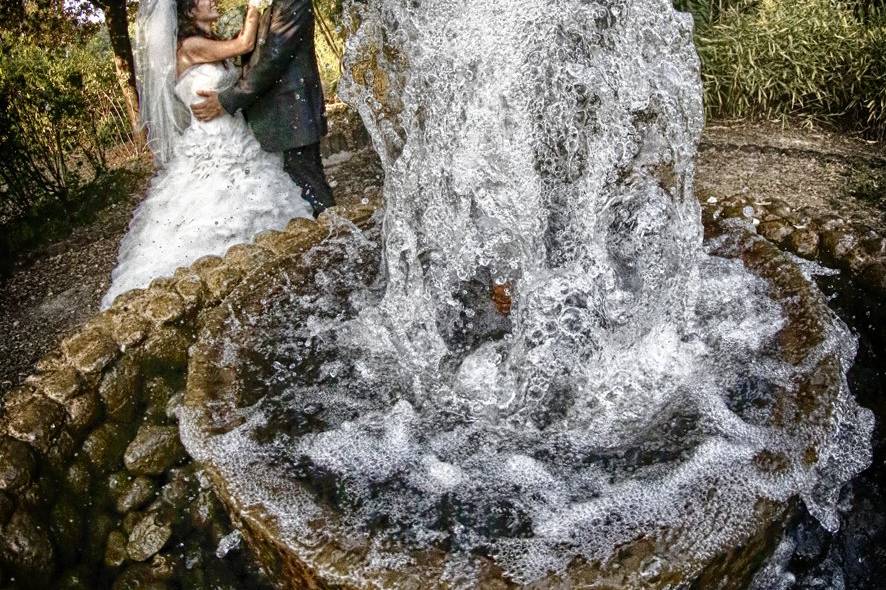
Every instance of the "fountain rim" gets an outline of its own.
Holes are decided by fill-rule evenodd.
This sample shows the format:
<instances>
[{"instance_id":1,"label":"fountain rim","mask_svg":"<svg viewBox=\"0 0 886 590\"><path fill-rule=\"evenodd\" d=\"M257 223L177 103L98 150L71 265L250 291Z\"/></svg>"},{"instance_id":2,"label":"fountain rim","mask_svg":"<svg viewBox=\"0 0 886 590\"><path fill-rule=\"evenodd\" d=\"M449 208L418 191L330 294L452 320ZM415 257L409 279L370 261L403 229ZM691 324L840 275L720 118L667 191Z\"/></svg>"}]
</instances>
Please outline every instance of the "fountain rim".
<instances>
[{"instance_id":1,"label":"fountain rim","mask_svg":"<svg viewBox=\"0 0 886 590\"><path fill-rule=\"evenodd\" d=\"M772 243L757 235L749 226L724 220L705 219L706 239L720 238L719 245L712 250L712 255L739 259L750 272L770 283L772 297L783 307L787 321L777 335L781 359L796 366L808 361L811 354L825 338L825 326L820 318L831 315L822 295L815 290L795 263ZM347 575L347 565L361 556L350 552L348 541L329 537L327 547L319 553L293 539L285 539L275 518L258 505L251 505L236 496L213 458L189 447L190 452L206 471L232 518L247 538L248 543L266 569L277 579L299 588L359 588ZM221 395L233 381L232 369L214 362L218 352L211 349L216 335L223 333L228 319L245 298L260 292L264 277L271 277L285 267L295 264L305 252L325 239L326 235L314 235L312 243L305 243L293 256L282 256L262 264L251 273L253 280L245 280L214 309L205 311L199 318L200 334L190 353L187 387L183 405L196 413L195 428L206 437L229 430L237 424L218 423L211 417L219 411L234 409ZM628 582L623 573L640 566L646 555L665 542L659 539L640 537L633 543L618 549L612 559L603 564L578 560L563 574L554 574L540 581L540 585L603 583L604 589ZM778 526L794 508L794 500L783 504L769 501L758 504L754 532L746 536L745 542L699 567L696 576L705 579L735 558L750 568L743 575L753 574L751 549L771 542L770 530ZM373 224L372 213L363 208L356 211L342 210L339 214L362 230ZM841 383L841 364L832 353L817 361L817 365L832 372L831 378ZM492 559L485 559L482 576L511 586ZM441 559L440 551L427 550L411 554L413 562L426 563ZM664 572L655 580L666 585L680 580L681 572ZM818 394L819 402L830 401L836 393L832 386L830 396ZM399 574L393 572L389 583L395 585ZM305 561L305 554L312 555L313 563ZM327 563L318 566L318 556ZM336 520L330 512L327 521Z\"/></svg>"}]
</instances>

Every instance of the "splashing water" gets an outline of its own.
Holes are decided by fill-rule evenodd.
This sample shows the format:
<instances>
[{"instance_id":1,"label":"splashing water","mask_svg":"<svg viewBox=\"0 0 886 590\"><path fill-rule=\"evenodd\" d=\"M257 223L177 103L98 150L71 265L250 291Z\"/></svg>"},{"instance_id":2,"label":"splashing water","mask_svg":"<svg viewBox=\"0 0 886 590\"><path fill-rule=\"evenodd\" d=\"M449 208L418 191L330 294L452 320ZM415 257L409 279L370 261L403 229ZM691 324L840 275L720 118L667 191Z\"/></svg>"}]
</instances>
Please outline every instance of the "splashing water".
<instances>
[{"instance_id":1,"label":"splashing water","mask_svg":"<svg viewBox=\"0 0 886 590\"><path fill-rule=\"evenodd\" d=\"M272 366L261 385L271 393L249 410L246 425L217 438L233 474L263 465L269 480L289 477L299 483L269 502L256 481L236 481L243 497L263 502L310 555L321 504L337 513L325 531L365 546L365 558L329 578L362 584L404 564L403 548L441 548L448 554L438 574L455 584L472 585L476 557L491 556L512 581L529 582L567 569L574 560L605 561L639 537L659 540L661 559L688 553L702 560L743 539L753 528L761 499L781 503L798 494L827 527L838 526L834 503L839 486L867 464L872 417L852 400L842 380L827 415L780 428L779 392L797 389L827 366L849 367L854 354L853 338L832 314L815 351L796 366L777 354L775 342L786 320L766 281L749 273L740 262L704 251L699 207L692 194L693 159L703 123L700 82L690 17L675 12L666 0L483 0L370 0L345 7L353 19L342 94L363 116L386 170L382 237L356 235L343 240L347 255L336 267L319 270L318 293L298 295L250 322L249 336L229 343L231 358L262 359ZM383 284L353 285L379 241L385 270ZM508 319L496 313L488 296L492 285L508 283L513 291L514 311ZM291 428L263 435L282 415ZM653 558L646 566L650 576L664 567ZM725 238L708 249L730 250ZM289 466L282 476L271 464Z\"/></svg>"}]
</instances>

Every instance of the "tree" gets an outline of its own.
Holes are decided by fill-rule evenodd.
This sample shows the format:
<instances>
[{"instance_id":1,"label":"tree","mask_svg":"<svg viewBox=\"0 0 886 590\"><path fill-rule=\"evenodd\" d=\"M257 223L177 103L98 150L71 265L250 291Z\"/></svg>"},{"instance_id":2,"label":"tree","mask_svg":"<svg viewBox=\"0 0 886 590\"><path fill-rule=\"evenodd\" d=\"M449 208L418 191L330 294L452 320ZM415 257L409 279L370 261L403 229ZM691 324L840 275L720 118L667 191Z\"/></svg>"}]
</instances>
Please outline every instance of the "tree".
<instances>
[{"instance_id":1,"label":"tree","mask_svg":"<svg viewBox=\"0 0 886 590\"><path fill-rule=\"evenodd\" d=\"M111 45L114 55L115 68L119 84L123 95L134 140L144 140L139 115L139 104L136 83L134 62L131 41L129 35L129 22L127 6L127 0L89 0L94 6L103 12L106 25L109 32Z\"/></svg>"}]
</instances>

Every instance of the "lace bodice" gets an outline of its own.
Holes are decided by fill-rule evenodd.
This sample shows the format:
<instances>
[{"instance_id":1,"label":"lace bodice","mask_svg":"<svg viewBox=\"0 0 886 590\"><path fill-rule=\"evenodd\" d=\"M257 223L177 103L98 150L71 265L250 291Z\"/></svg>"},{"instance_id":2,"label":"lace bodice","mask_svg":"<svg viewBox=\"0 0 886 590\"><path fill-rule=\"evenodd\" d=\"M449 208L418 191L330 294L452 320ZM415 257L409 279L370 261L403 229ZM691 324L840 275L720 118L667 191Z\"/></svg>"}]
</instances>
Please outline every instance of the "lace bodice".
<instances>
[{"instance_id":1,"label":"lace bodice","mask_svg":"<svg viewBox=\"0 0 886 590\"><path fill-rule=\"evenodd\" d=\"M203 100L196 92L206 90L220 92L234 85L239 77L239 70L231 64L222 62L195 65L185 71L176 83L175 94L185 105L189 106ZM196 120L192 118L192 123Z\"/></svg>"}]
</instances>

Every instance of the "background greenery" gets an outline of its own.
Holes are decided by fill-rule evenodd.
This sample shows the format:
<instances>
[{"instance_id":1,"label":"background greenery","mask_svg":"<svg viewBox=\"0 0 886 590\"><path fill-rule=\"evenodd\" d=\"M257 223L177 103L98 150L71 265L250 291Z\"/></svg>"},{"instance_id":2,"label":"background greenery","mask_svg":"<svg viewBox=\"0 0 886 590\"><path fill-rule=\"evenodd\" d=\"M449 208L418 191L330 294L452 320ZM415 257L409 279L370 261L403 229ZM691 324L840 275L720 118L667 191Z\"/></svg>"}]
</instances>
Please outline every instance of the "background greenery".
<instances>
[{"instance_id":1,"label":"background greenery","mask_svg":"<svg viewBox=\"0 0 886 590\"><path fill-rule=\"evenodd\" d=\"M1 0L0 5L0 269L19 252L64 233L106 204L126 197L136 181L150 172L150 161L141 143L127 26L131 28L138 0ZM822 123L881 140L886 131L886 0L674 0L677 8L691 13L695 20L696 41L701 58L707 115L719 119L789 119ZM319 17L316 36L319 65L327 98L335 98L343 41L340 34L341 0L313 0ZM246 0L219 0L221 7L235 17L227 25L229 34L237 29L237 10Z\"/></svg>"},{"instance_id":2,"label":"background greenery","mask_svg":"<svg viewBox=\"0 0 886 590\"><path fill-rule=\"evenodd\" d=\"M878 139L886 135L886 13L880 0L675 0L676 7L694 14L696 26L696 42L702 63L706 110L710 117L783 119L796 118L830 124Z\"/></svg>"}]
</instances>

